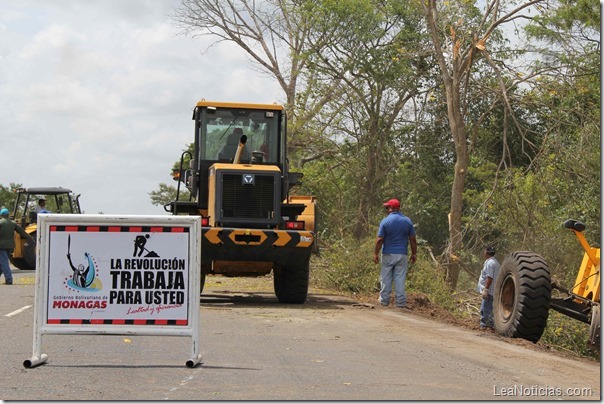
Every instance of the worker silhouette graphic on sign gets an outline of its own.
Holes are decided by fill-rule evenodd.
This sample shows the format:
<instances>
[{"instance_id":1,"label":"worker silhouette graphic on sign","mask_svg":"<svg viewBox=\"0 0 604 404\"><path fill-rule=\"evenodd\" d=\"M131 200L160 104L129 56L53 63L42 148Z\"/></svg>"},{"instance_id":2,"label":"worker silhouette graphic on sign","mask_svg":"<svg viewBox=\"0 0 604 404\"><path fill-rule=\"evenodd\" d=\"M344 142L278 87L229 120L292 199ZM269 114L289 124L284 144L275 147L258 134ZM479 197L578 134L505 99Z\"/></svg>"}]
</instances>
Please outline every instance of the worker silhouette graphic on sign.
<instances>
[{"instance_id":1,"label":"worker silhouette graphic on sign","mask_svg":"<svg viewBox=\"0 0 604 404\"><path fill-rule=\"evenodd\" d=\"M150 236L148 234L146 235L140 235L135 238L134 243L134 251L133 255L134 257L138 256L140 257L143 253L145 249L145 246L147 241Z\"/></svg>"},{"instance_id":2,"label":"worker silhouette graphic on sign","mask_svg":"<svg viewBox=\"0 0 604 404\"><path fill-rule=\"evenodd\" d=\"M144 251L148 251L145 257L159 257L155 251L149 251L145 246L150 236L149 233L145 235L139 235L135 237L134 244L134 250L133 257L140 257Z\"/></svg>"}]
</instances>

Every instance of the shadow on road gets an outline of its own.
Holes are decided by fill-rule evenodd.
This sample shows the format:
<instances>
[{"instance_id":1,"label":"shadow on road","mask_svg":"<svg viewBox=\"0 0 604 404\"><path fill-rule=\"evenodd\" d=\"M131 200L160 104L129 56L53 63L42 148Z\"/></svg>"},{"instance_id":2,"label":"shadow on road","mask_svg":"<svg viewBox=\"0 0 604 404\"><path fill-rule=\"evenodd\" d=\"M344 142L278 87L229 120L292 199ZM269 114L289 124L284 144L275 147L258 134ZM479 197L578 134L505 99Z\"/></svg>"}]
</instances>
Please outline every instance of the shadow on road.
<instances>
[{"instance_id":1,"label":"shadow on road","mask_svg":"<svg viewBox=\"0 0 604 404\"><path fill-rule=\"evenodd\" d=\"M323 309L327 310L342 309L346 307L361 306L365 306L352 299L342 296L326 294L309 294L305 304L281 304L273 293L265 292L243 292L221 291L210 291L203 293L200 297L200 304L207 307L226 306L230 307L257 308L270 307L272 308L312 310Z\"/></svg>"}]
</instances>

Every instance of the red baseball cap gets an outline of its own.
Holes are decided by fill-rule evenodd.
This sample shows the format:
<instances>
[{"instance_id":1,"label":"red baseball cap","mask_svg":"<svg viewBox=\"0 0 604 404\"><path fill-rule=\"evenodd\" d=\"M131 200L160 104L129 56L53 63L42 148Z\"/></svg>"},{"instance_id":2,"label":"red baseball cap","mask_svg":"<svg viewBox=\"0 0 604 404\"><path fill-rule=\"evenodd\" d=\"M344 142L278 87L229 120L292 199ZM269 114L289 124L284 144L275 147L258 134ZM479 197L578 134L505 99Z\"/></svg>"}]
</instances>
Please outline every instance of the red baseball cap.
<instances>
[{"instance_id":1,"label":"red baseball cap","mask_svg":"<svg viewBox=\"0 0 604 404\"><path fill-rule=\"evenodd\" d=\"M396 199L390 199L390 200L382 205L385 207L401 208L400 207L400 202Z\"/></svg>"}]
</instances>

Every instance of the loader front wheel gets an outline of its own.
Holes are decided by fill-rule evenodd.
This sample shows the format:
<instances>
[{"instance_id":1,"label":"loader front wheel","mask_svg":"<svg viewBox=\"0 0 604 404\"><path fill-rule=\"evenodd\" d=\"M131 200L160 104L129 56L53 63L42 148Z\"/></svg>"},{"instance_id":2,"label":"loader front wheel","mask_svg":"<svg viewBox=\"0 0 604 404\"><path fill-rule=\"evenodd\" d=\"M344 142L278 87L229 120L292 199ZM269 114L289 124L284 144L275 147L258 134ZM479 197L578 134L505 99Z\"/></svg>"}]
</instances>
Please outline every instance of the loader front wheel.
<instances>
[{"instance_id":1,"label":"loader front wheel","mask_svg":"<svg viewBox=\"0 0 604 404\"><path fill-rule=\"evenodd\" d=\"M505 258L503 262L495 284L495 293L493 314L495 330L503 336L526 339L535 343L540 339L546 326L551 302L551 281L549 269L544 259L538 254L531 252L514 252Z\"/></svg>"},{"instance_id":2,"label":"loader front wheel","mask_svg":"<svg viewBox=\"0 0 604 404\"><path fill-rule=\"evenodd\" d=\"M304 264L295 264L276 266L273 268L274 282L274 291L280 303L295 304L302 304L306 301L309 284L309 263Z\"/></svg>"}]
</instances>

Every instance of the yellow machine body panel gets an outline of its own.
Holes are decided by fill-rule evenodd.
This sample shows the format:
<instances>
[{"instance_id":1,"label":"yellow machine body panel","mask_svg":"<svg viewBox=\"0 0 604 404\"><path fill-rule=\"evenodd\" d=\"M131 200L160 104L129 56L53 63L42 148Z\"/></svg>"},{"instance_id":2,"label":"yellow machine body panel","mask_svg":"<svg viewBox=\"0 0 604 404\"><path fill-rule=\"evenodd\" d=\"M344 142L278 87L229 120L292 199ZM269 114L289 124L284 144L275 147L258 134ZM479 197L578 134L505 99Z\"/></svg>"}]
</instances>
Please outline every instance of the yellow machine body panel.
<instances>
[{"instance_id":1,"label":"yellow machine body panel","mask_svg":"<svg viewBox=\"0 0 604 404\"><path fill-rule=\"evenodd\" d=\"M595 302L600 302L600 248L592 248L588 246L589 251L584 254L582 262L572 292L577 295Z\"/></svg>"},{"instance_id":2,"label":"yellow machine body panel","mask_svg":"<svg viewBox=\"0 0 604 404\"><path fill-rule=\"evenodd\" d=\"M15 231L14 236L15 247L12 252L11 257L15 259L19 259L25 257L25 244L28 242L27 239L23 238ZM35 238L35 233L37 230L37 223L32 223L27 226L24 230Z\"/></svg>"},{"instance_id":3,"label":"yellow machine body panel","mask_svg":"<svg viewBox=\"0 0 604 404\"><path fill-rule=\"evenodd\" d=\"M180 201L178 191L175 200L165 205L166 210L174 214L202 214L202 274L223 274L227 276L260 276L272 272L276 297L283 303L303 303L307 297L310 268L310 259L315 247L315 198L290 196L290 190L301 183L302 173L290 171L287 156L287 117L284 105L210 101L203 99L196 104L192 117L195 122L195 141L192 153L188 151L190 169L185 170L185 153L181 158L180 166L173 178L184 183L192 194L190 201Z\"/></svg>"},{"instance_id":4,"label":"yellow machine body panel","mask_svg":"<svg viewBox=\"0 0 604 404\"><path fill-rule=\"evenodd\" d=\"M275 166L265 165L243 164L215 163L209 168L208 189L208 215L210 219L210 226L213 227L217 226L217 218L221 217L220 212L217 212L217 199L219 196L216 191L224 189L216 183L220 180L220 173L230 173L234 172L239 173L257 174L264 173L275 173L280 174L279 168Z\"/></svg>"},{"instance_id":5,"label":"yellow machine body panel","mask_svg":"<svg viewBox=\"0 0 604 404\"><path fill-rule=\"evenodd\" d=\"M265 104L249 103L227 102L221 102L201 100L195 105L198 107L207 107L230 108L253 109L263 110L267 110L284 111L284 106L277 104Z\"/></svg>"},{"instance_id":6,"label":"yellow machine body panel","mask_svg":"<svg viewBox=\"0 0 604 404\"><path fill-rule=\"evenodd\" d=\"M292 195L287 198L287 203L292 204L302 204L306 205L304 211L299 215L297 219L305 222L305 228L310 231L315 232L316 209L316 205L317 199L315 196L308 196Z\"/></svg>"}]
</instances>

